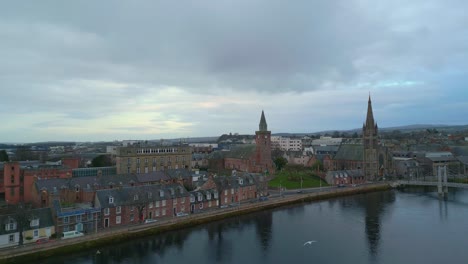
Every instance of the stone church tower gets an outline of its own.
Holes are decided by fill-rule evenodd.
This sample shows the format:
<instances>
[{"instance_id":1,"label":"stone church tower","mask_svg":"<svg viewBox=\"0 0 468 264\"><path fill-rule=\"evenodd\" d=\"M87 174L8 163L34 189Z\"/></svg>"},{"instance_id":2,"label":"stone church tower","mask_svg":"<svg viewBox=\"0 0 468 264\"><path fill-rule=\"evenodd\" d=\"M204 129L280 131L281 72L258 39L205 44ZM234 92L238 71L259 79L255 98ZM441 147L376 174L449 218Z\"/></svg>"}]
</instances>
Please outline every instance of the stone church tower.
<instances>
[{"instance_id":1,"label":"stone church tower","mask_svg":"<svg viewBox=\"0 0 468 264\"><path fill-rule=\"evenodd\" d=\"M374 120L370 95L369 96L367 114L366 121L363 126L363 165L364 175L365 179L371 181L376 180L379 173L378 160L379 147L378 144L378 127Z\"/></svg>"},{"instance_id":2,"label":"stone church tower","mask_svg":"<svg viewBox=\"0 0 468 264\"><path fill-rule=\"evenodd\" d=\"M264 172L268 171L269 173L273 173L273 169L274 171L271 155L271 131L268 131L265 116L263 110L262 111L258 132L256 130L256 135L255 142L256 140L255 154L255 158L254 162L256 167L260 167L261 171Z\"/></svg>"}]
</instances>

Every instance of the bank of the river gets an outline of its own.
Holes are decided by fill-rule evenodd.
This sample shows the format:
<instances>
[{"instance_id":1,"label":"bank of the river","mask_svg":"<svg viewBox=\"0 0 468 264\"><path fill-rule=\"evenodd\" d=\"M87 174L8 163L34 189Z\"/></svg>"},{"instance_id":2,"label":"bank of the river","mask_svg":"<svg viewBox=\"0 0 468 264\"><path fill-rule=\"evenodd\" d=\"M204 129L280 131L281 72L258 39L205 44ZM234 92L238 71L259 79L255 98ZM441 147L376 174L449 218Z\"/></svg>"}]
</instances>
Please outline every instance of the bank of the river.
<instances>
[{"instance_id":1,"label":"bank of the river","mask_svg":"<svg viewBox=\"0 0 468 264\"><path fill-rule=\"evenodd\" d=\"M98 249L104 246L146 236L152 236L160 233L203 224L213 221L264 210L305 202L327 199L335 197L378 191L387 190L391 188L389 184L383 183L371 184L355 187L326 189L325 191L300 194L287 197L281 197L262 202L251 203L243 204L239 206L227 208L181 218L174 218L169 220L158 222L152 225L142 225L132 226L118 230L113 230L90 235L72 240L61 240L42 245L27 246L8 249L0 251L0 263L24 263L54 256L71 254L85 250L93 249Z\"/></svg>"}]
</instances>

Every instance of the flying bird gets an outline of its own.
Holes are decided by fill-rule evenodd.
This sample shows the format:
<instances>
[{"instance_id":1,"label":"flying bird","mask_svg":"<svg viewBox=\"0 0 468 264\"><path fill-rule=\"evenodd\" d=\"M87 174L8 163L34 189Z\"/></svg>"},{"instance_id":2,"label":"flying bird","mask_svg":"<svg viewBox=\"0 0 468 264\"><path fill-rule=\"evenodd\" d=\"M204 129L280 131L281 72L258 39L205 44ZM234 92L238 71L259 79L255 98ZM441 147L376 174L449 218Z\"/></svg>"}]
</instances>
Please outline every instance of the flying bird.
<instances>
[{"instance_id":1,"label":"flying bird","mask_svg":"<svg viewBox=\"0 0 468 264\"><path fill-rule=\"evenodd\" d=\"M312 245L310 244L314 243L318 241L310 240L312 241L308 241L304 243L304 246L308 245Z\"/></svg>"}]
</instances>

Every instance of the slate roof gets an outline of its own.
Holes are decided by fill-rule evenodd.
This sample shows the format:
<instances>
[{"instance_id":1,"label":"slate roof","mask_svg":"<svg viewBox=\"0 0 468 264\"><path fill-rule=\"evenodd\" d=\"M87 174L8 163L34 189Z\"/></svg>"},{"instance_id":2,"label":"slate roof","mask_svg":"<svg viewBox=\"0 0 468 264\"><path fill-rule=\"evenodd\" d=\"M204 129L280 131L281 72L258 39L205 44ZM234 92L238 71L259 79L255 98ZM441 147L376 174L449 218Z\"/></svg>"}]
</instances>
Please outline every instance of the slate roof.
<instances>
[{"instance_id":1,"label":"slate roof","mask_svg":"<svg viewBox=\"0 0 468 264\"><path fill-rule=\"evenodd\" d=\"M457 157L458 160L465 165L468 165L468 156L461 156Z\"/></svg>"},{"instance_id":2,"label":"slate roof","mask_svg":"<svg viewBox=\"0 0 468 264\"><path fill-rule=\"evenodd\" d=\"M154 171L156 172L152 172L143 174L137 174L136 177L138 181L138 182L142 183L155 182L164 181L168 181L172 179L163 171Z\"/></svg>"},{"instance_id":3,"label":"slate roof","mask_svg":"<svg viewBox=\"0 0 468 264\"><path fill-rule=\"evenodd\" d=\"M54 179L39 179L35 182L37 190L42 190L44 189L50 192L57 190L58 191L62 188L73 189L77 187L86 191L87 190L92 191L90 190L101 188L107 188L111 186L128 186L138 182L137 176L133 175L126 175L115 175L90 176L80 177L74 177L66 179L62 179L58 178Z\"/></svg>"},{"instance_id":4,"label":"slate roof","mask_svg":"<svg viewBox=\"0 0 468 264\"><path fill-rule=\"evenodd\" d=\"M39 219L39 226L35 227L32 227L29 225L24 226L23 232L24 231L54 226L53 218L52 216L52 212L50 208L40 208L38 209L33 209L28 212L28 219L32 220L33 219ZM12 219L18 224L16 218L17 220L17 215L14 213L9 213L11 214L0 215L0 235L9 234L18 232L18 227L14 230L5 231L5 224L9 223L9 220Z\"/></svg>"},{"instance_id":5,"label":"slate roof","mask_svg":"<svg viewBox=\"0 0 468 264\"><path fill-rule=\"evenodd\" d=\"M226 189L237 188L243 186L249 186L256 185L256 183L255 179L253 175L249 173L242 173L244 174L233 176L218 176L213 178L214 181L218 189L218 191L222 191ZM242 179L242 185L239 180L239 179Z\"/></svg>"},{"instance_id":6,"label":"slate roof","mask_svg":"<svg viewBox=\"0 0 468 264\"><path fill-rule=\"evenodd\" d=\"M190 196L188 192L182 185L178 184L171 184L169 185L147 185L131 187L116 188L112 189L100 190L96 191L96 195L100 206L104 208L119 206L132 205L157 201L166 200L172 199L176 197L185 197ZM109 199L111 196L113 199L113 203L109 203ZM138 199L136 200L134 199L137 194Z\"/></svg>"},{"instance_id":7,"label":"slate roof","mask_svg":"<svg viewBox=\"0 0 468 264\"><path fill-rule=\"evenodd\" d=\"M363 159L363 152L364 148L363 145L359 144L342 144L338 150L338 151L334 157L334 160L347 160L362 161Z\"/></svg>"},{"instance_id":8,"label":"slate roof","mask_svg":"<svg viewBox=\"0 0 468 264\"><path fill-rule=\"evenodd\" d=\"M254 154L256 146L255 144L240 144L242 145L237 145L232 147L229 151L216 151L212 152L209 156L210 159L231 158L243 159L247 159L251 157Z\"/></svg>"},{"instance_id":9,"label":"slate roof","mask_svg":"<svg viewBox=\"0 0 468 264\"><path fill-rule=\"evenodd\" d=\"M190 194L191 199L192 197L195 198L195 203L199 202L203 201L216 200L215 197L215 193L217 193L217 190L215 189L212 189L208 190L201 190L191 191ZM200 201L198 199L198 194L201 194L202 196L202 200ZM207 194L209 194L211 195L211 199L207 199ZM219 196L218 197L219 199Z\"/></svg>"},{"instance_id":10,"label":"slate roof","mask_svg":"<svg viewBox=\"0 0 468 264\"><path fill-rule=\"evenodd\" d=\"M192 172L188 170L182 169L174 169L172 170L167 170L165 171L170 178L173 179L190 179L191 181L192 173Z\"/></svg>"}]
</instances>

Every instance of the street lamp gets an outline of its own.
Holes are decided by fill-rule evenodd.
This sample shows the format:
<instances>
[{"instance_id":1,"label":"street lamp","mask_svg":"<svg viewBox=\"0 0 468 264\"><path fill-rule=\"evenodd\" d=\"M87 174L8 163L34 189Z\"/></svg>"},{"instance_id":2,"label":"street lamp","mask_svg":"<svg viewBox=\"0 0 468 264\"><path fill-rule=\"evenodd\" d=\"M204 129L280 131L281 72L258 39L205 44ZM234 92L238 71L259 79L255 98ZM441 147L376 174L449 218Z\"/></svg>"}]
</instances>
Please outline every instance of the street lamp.
<instances>
[{"instance_id":1,"label":"street lamp","mask_svg":"<svg viewBox=\"0 0 468 264\"><path fill-rule=\"evenodd\" d=\"M280 179L280 197L282 197L282 184L281 186L282 182Z\"/></svg>"}]
</instances>

